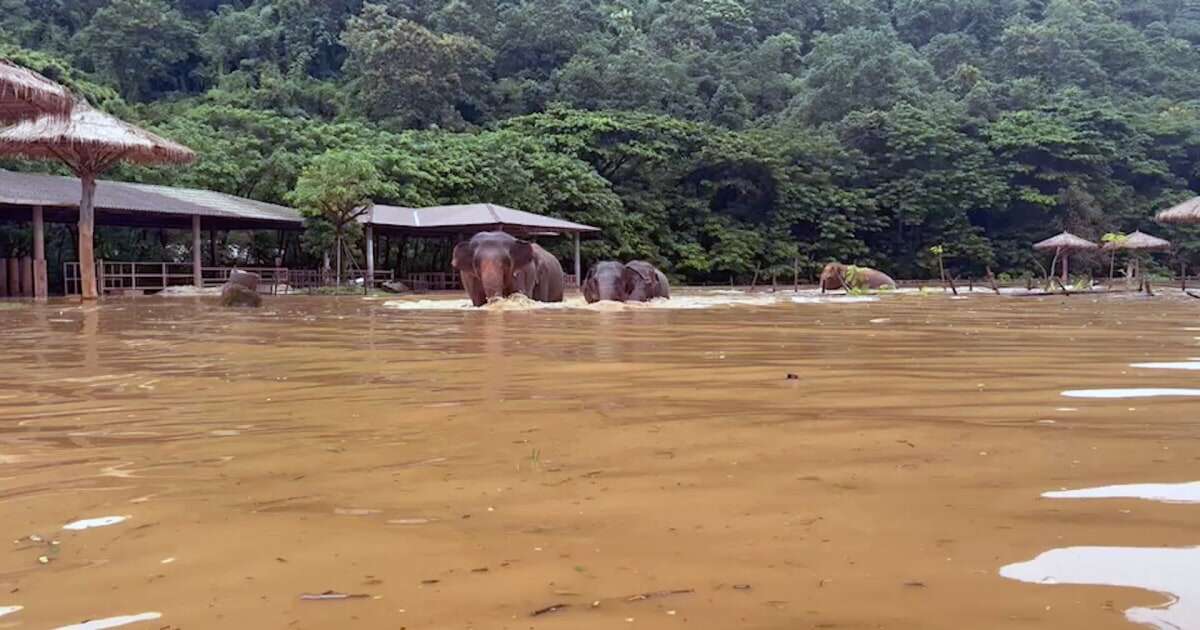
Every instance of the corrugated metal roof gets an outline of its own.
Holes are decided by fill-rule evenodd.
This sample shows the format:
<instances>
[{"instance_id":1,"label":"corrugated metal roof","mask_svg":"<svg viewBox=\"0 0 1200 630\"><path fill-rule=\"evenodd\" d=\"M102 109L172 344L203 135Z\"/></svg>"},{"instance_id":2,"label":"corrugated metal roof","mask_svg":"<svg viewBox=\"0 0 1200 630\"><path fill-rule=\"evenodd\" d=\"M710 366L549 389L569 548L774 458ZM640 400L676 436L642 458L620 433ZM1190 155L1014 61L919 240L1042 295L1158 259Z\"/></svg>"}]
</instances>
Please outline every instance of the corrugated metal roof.
<instances>
[{"instance_id":1,"label":"corrugated metal roof","mask_svg":"<svg viewBox=\"0 0 1200 630\"><path fill-rule=\"evenodd\" d=\"M98 211L138 212L177 215L192 215L294 224L299 228L302 224L302 216L295 209L206 190L98 180L94 205ZM81 184L77 178L15 172L0 170L0 204L35 206L77 208L80 200Z\"/></svg>"},{"instance_id":2,"label":"corrugated metal roof","mask_svg":"<svg viewBox=\"0 0 1200 630\"><path fill-rule=\"evenodd\" d=\"M368 214L359 219L363 223L384 227L418 230L444 230L458 227L507 226L536 231L567 232L600 232L599 228L492 204L470 204L429 207L425 208L411 208L381 205L375 205Z\"/></svg>"}]
</instances>

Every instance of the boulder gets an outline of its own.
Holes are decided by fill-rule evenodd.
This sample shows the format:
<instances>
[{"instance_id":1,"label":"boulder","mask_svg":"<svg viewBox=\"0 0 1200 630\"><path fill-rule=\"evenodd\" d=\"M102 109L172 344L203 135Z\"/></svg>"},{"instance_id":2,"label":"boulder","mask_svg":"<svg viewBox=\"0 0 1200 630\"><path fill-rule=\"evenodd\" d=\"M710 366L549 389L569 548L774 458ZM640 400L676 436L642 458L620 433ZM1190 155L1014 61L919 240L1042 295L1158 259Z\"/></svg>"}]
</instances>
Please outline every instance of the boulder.
<instances>
[{"instance_id":1,"label":"boulder","mask_svg":"<svg viewBox=\"0 0 1200 630\"><path fill-rule=\"evenodd\" d=\"M221 295L221 305L228 307L259 307L262 303L262 299L257 290L260 278L257 274L234 269L231 273L229 278L222 288Z\"/></svg>"},{"instance_id":2,"label":"boulder","mask_svg":"<svg viewBox=\"0 0 1200 630\"><path fill-rule=\"evenodd\" d=\"M406 293L412 290L402 282L398 281L387 281L378 285L381 290L391 293Z\"/></svg>"}]
</instances>

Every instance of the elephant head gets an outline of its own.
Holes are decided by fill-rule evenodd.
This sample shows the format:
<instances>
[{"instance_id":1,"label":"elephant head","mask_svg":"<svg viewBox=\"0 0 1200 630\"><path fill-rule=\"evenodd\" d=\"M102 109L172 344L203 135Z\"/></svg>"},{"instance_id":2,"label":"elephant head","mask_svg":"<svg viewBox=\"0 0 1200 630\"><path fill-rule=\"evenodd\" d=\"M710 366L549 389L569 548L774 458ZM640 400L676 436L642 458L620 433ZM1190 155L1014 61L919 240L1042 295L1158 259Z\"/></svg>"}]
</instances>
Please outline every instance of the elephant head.
<instances>
[{"instance_id":1,"label":"elephant head","mask_svg":"<svg viewBox=\"0 0 1200 630\"><path fill-rule=\"evenodd\" d=\"M454 248L452 265L460 274L464 287L475 306L482 306L492 299L504 297L527 290L525 285L535 261L534 244L516 238L504 232L484 232L475 235L468 241L460 243Z\"/></svg>"},{"instance_id":2,"label":"elephant head","mask_svg":"<svg viewBox=\"0 0 1200 630\"><path fill-rule=\"evenodd\" d=\"M820 276L820 287L822 292L829 290L835 290L843 288L843 283L845 279L845 266L839 263L834 262L826 265L823 270Z\"/></svg>"},{"instance_id":3,"label":"elephant head","mask_svg":"<svg viewBox=\"0 0 1200 630\"><path fill-rule=\"evenodd\" d=\"M586 279L581 288L587 302L592 303L603 300L614 301L626 301L629 292L630 272L624 264L614 261L603 261L596 264L590 269Z\"/></svg>"}]
</instances>

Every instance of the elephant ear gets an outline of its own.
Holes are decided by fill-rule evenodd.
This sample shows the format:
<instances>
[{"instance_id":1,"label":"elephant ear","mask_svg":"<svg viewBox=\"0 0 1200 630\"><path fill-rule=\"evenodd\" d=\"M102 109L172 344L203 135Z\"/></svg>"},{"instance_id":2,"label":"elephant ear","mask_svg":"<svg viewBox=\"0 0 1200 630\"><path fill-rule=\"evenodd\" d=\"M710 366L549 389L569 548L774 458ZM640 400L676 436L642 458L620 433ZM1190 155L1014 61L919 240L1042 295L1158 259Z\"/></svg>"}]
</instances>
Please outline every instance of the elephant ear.
<instances>
[{"instance_id":1,"label":"elephant ear","mask_svg":"<svg viewBox=\"0 0 1200 630\"><path fill-rule=\"evenodd\" d=\"M514 270L522 268L533 263L535 259L534 245L529 242L519 240L515 242L510 251Z\"/></svg>"},{"instance_id":2,"label":"elephant ear","mask_svg":"<svg viewBox=\"0 0 1200 630\"><path fill-rule=\"evenodd\" d=\"M452 266L454 270L460 271L473 268L472 249L469 241L465 241L457 244L453 250L452 261Z\"/></svg>"}]
</instances>

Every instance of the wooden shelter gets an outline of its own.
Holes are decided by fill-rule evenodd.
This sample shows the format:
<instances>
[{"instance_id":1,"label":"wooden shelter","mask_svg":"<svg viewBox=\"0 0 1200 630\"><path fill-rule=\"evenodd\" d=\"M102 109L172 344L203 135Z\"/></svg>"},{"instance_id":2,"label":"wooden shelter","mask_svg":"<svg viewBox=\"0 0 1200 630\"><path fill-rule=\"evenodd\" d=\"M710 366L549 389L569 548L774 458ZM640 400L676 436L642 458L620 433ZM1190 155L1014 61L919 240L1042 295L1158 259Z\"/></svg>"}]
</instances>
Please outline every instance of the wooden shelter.
<instances>
[{"instance_id":1,"label":"wooden shelter","mask_svg":"<svg viewBox=\"0 0 1200 630\"><path fill-rule=\"evenodd\" d=\"M94 201L97 177L122 161L146 164L180 164L192 161L195 155L190 149L132 125L93 108L84 101L78 101L68 118L46 115L0 131L0 153L10 153L38 159L55 159L67 165L81 181L81 199L79 205L79 244L78 248L83 299L96 299L98 295L96 280L93 236L95 219Z\"/></svg>"},{"instance_id":2,"label":"wooden shelter","mask_svg":"<svg viewBox=\"0 0 1200 630\"><path fill-rule=\"evenodd\" d=\"M1080 251L1089 251L1098 249L1099 245L1065 231L1057 235L1039 242L1033 245L1034 251L1054 251L1056 261L1061 259L1061 281L1064 286L1069 282L1069 258L1072 253ZM1050 275L1054 275L1054 262L1051 263Z\"/></svg>"},{"instance_id":3,"label":"wooden shelter","mask_svg":"<svg viewBox=\"0 0 1200 630\"><path fill-rule=\"evenodd\" d=\"M192 230L192 282L197 288L204 285L202 261L202 229L210 231L210 239L216 230L301 230L304 224L300 213L290 208L206 190L98 180L94 196L95 222L101 225ZM34 251L44 258L45 236L43 222L74 223L78 221L81 183L77 178L13 172L0 170L0 220L33 221ZM45 292L44 275L41 290Z\"/></svg>"},{"instance_id":4,"label":"wooden shelter","mask_svg":"<svg viewBox=\"0 0 1200 630\"><path fill-rule=\"evenodd\" d=\"M600 228L487 203L439 206L423 208L413 208L377 205L359 218L366 231L367 278L374 277L374 237L377 232L426 237L435 236L459 238L481 231L505 231L516 236L527 237L569 234L574 236L574 268L576 280L581 274L580 242L583 235L597 235Z\"/></svg>"},{"instance_id":5,"label":"wooden shelter","mask_svg":"<svg viewBox=\"0 0 1200 630\"><path fill-rule=\"evenodd\" d=\"M66 88L33 71L0 58L0 126L48 115L52 116L65 117L69 115L73 106L73 97Z\"/></svg>"}]
</instances>

